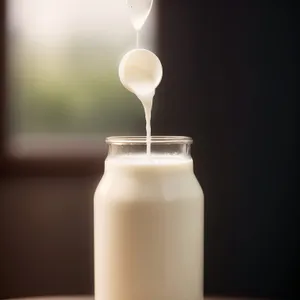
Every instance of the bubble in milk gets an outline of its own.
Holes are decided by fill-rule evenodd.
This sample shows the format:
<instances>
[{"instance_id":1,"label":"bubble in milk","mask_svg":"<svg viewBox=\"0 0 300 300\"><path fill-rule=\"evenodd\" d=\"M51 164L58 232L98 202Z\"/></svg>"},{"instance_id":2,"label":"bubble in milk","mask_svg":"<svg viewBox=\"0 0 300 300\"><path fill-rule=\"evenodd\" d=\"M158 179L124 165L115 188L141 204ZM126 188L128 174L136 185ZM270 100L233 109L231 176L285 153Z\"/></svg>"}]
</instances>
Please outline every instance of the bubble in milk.
<instances>
[{"instance_id":1,"label":"bubble in milk","mask_svg":"<svg viewBox=\"0 0 300 300\"><path fill-rule=\"evenodd\" d=\"M136 31L142 30L141 29L146 21L151 11L153 3L153 0L127 0L127 5L129 9L131 23Z\"/></svg>"}]
</instances>

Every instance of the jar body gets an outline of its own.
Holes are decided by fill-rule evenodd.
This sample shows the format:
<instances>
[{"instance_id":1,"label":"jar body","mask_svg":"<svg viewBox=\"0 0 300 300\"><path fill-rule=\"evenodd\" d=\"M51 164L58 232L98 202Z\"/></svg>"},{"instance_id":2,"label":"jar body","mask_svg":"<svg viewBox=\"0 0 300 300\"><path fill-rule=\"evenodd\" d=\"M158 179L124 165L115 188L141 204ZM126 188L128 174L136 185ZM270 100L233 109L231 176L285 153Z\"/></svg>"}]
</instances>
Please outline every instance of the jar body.
<instances>
[{"instance_id":1,"label":"jar body","mask_svg":"<svg viewBox=\"0 0 300 300\"><path fill-rule=\"evenodd\" d=\"M192 158L172 155L171 159L166 153L154 162L138 156L128 156L124 159L117 156L107 158L105 164L105 172L96 190L94 198L94 216L95 300L196 300L203 299L203 223L204 199L202 190L193 172Z\"/></svg>"}]
</instances>

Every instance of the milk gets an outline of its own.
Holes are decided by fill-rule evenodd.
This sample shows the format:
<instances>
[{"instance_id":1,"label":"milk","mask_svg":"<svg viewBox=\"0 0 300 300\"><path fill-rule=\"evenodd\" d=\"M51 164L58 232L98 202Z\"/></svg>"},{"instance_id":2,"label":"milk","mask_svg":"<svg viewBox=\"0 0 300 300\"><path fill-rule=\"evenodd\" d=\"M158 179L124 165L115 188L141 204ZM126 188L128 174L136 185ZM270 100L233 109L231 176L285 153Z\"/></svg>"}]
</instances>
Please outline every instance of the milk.
<instances>
[{"instance_id":1,"label":"milk","mask_svg":"<svg viewBox=\"0 0 300 300\"><path fill-rule=\"evenodd\" d=\"M144 109L146 125L146 151L148 159L151 154L151 116L153 101L154 92L152 92L152 93L144 95L141 95L137 94L137 96L141 101Z\"/></svg>"},{"instance_id":2,"label":"milk","mask_svg":"<svg viewBox=\"0 0 300 300\"><path fill-rule=\"evenodd\" d=\"M162 65L157 56L147 49L134 49L125 54L119 65L119 76L122 84L140 100L144 108L146 124L146 140L138 141L128 138L115 138L109 141L109 153L105 163L105 172L96 190L94 198L94 238L95 300L203 300L203 192L193 172L193 162L189 154L191 139L176 137L163 139L151 138L151 111L155 91L162 78ZM149 14L152 6L152 0L126 0L132 10L131 21L138 34ZM146 141L146 153L142 153L144 147ZM152 152L151 141L154 147Z\"/></svg>"},{"instance_id":3,"label":"milk","mask_svg":"<svg viewBox=\"0 0 300 300\"><path fill-rule=\"evenodd\" d=\"M156 67L157 61L149 60L148 62L147 56L145 57L139 57L136 65L130 65L127 71L131 75L125 80L127 81L125 84L130 91L133 92L142 103L144 109L145 115L146 126L147 146L147 154L149 159L151 152L151 117L153 98L155 93L155 89L158 84L156 79L151 71ZM136 47L139 48L139 33L147 19L151 11L153 4L153 0L127 0L127 4L130 10L130 19L133 26L136 31ZM149 64L151 67L147 69L143 68L144 64Z\"/></svg>"},{"instance_id":4,"label":"milk","mask_svg":"<svg viewBox=\"0 0 300 300\"><path fill-rule=\"evenodd\" d=\"M190 157L178 155L156 155L152 153L150 161L146 155L135 155L108 157L105 163L105 173L95 193L94 212L95 252L95 300L203 300L202 274L203 270L203 193L193 172L193 163Z\"/></svg>"},{"instance_id":5,"label":"milk","mask_svg":"<svg viewBox=\"0 0 300 300\"><path fill-rule=\"evenodd\" d=\"M131 23L136 31L136 43L137 49L139 46L139 33L148 17L151 11L153 3L153 0L127 0L127 5L129 9Z\"/></svg>"},{"instance_id":6,"label":"milk","mask_svg":"<svg viewBox=\"0 0 300 300\"><path fill-rule=\"evenodd\" d=\"M151 115L153 99L156 88L161 81L163 72L161 63L158 57L150 51L145 49L134 49L125 54L120 63L119 68L119 77L123 86L136 95L136 96L141 102L143 106L145 114L147 143L147 154L150 155L151 149Z\"/></svg>"}]
</instances>

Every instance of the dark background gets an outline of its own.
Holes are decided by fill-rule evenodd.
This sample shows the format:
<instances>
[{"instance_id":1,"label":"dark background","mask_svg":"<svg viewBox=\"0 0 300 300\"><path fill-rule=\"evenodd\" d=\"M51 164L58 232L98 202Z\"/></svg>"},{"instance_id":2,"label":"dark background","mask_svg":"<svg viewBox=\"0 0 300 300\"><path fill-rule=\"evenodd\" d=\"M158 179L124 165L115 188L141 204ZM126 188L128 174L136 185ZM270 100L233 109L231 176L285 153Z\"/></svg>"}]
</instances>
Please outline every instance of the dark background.
<instances>
[{"instance_id":1,"label":"dark background","mask_svg":"<svg viewBox=\"0 0 300 300\"><path fill-rule=\"evenodd\" d=\"M165 105L156 102L156 121L166 115L164 122L154 121L154 132L173 134L187 134L193 136L195 141L193 152L196 173L204 189L206 210L205 271L205 293L275 296L286 298L294 293L296 286L300 287L300 280L298 259L299 255L299 208L296 187L296 99L294 84L296 79L296 51L295 12L289 2L269 1L188 1L184 6L181 1L174 1L172 5L164 5L161 20L161 49L165 72L163 86L160 91Z\"/></svg>"},{"instance_id":2,"label":"dark background","mask_svg":"<svg viewBox=\"0 0 300 300\"><path fill-rule=\"evenodd\" d=\"M164 67L164 79L157 93L153 114L153 134L191 135L194 139L193 152L196 173L205 193L205 294L261 296L287 299L295 295L300 284L298 255L299 249L299 208L296 186L297 160L296 133L296 75L296 41L297 9L288 1L217 1L195 1L159 0L159 55ZM101 176L102 162L98 172L71 173L75 167L54 176L42 176L35 174L23 176L8 176L9 171L3 167L0 185L0 298L24 296L67 294L93 294L92 196L94 190Z\"/></svg>"}]
</instances>

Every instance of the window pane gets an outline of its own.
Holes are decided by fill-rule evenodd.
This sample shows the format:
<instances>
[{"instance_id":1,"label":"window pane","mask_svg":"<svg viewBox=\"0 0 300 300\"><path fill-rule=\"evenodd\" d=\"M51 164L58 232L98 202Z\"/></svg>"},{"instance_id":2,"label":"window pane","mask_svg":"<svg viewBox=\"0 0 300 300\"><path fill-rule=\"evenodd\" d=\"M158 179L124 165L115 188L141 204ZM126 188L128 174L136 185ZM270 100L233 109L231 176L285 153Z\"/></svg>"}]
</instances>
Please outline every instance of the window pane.
<instances>
[{"instance_id":1,"label":"window pane","mask_svg":"<svg viewBox=\"0 0 300 300\"><path fill-rule=\"evenodd\" d=\"M12 143L25 150L36 147L40 149L51 147L59 147L74 140L79 141L84 137L84 145L88 145L90 141L102 141L107 135L144 134L144 116L141 103L121 85L118 76L118 64L123 54L135 46L135 33L130 21L125 0L9 0L8 5L8 61L10 108L10 134ZM154 51L155 29L155 11L153 10L141 33L141 45Z\"/></svg>"}]
</instances>

